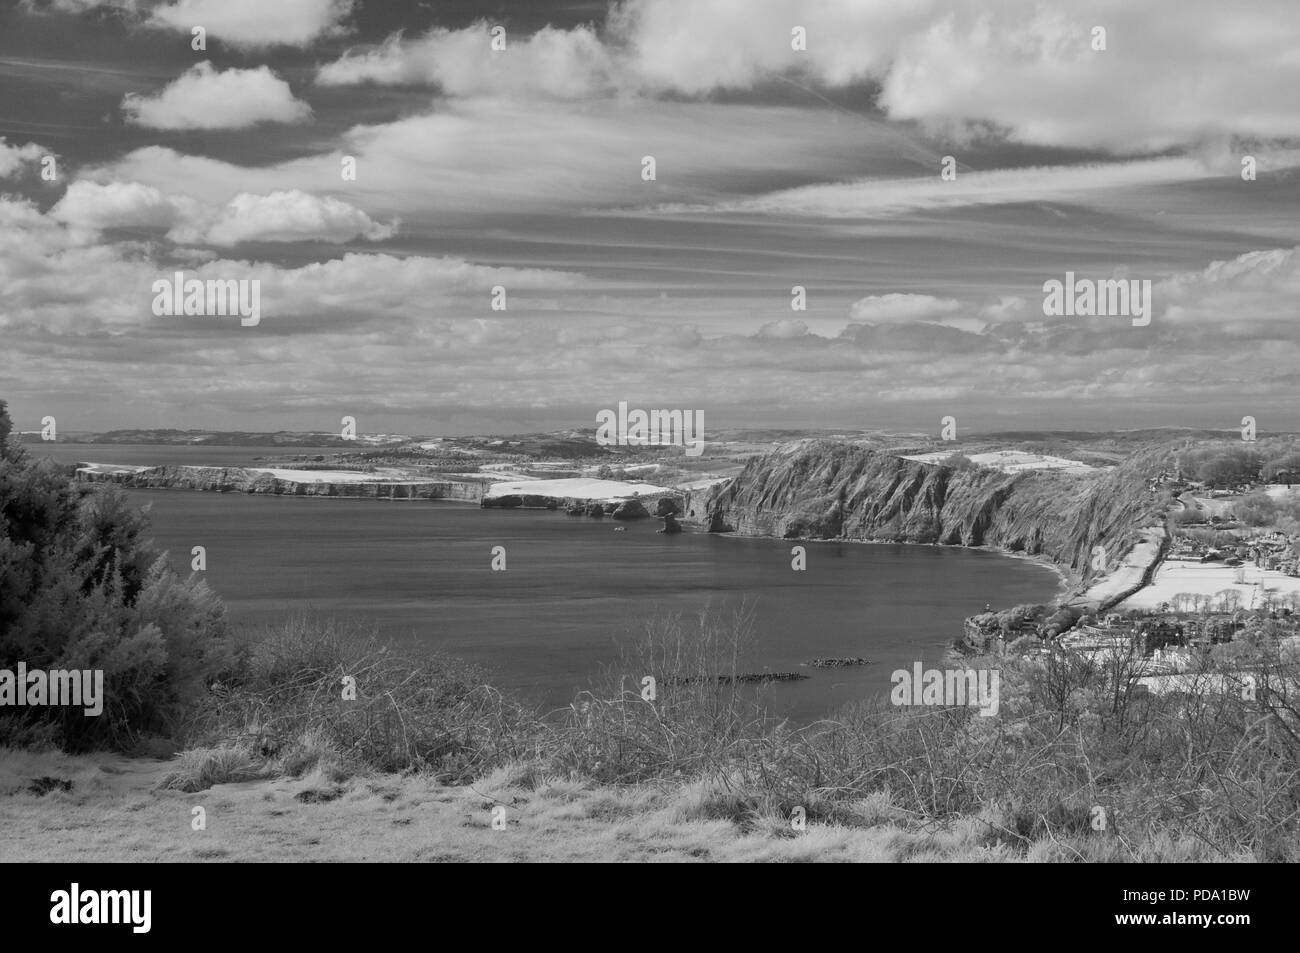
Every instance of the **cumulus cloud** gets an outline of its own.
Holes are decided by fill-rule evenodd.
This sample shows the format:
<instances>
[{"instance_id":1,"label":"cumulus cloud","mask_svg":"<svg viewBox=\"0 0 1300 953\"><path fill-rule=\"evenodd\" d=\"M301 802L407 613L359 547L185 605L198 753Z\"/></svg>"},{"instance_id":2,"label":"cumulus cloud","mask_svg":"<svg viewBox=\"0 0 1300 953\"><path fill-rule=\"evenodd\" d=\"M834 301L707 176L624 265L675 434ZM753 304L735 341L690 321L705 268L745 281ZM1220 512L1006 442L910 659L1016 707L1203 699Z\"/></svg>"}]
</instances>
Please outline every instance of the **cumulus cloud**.
<instances>
[{"instance_id":1,"label":"cumulus cloud","mask_svg":"<svg viewBox=\"0 0 1300 953\"><path fill-rule=\"evenodd\" d=\"M1031 313L1030 305L1024 298L1017 296L1001 296L998 301L988 303L978 309L978 317L984 321L993 324L1026 320L1032 313L1036 319L1041 313L1041 309Z\"/></svg>"},{"instance_id":2,"label":"cumulus cloud","mask_svg":"<svg viewBox=\"0 0 1300 953\"><path fill-rule=\"evenodd\" d=\"M1249 16L1216 0L1092 0L1086 10L1042 4L1039 0L955 0L748 0L630 0L612 8L602 36L582 27L512 38L507 52L491 52L484 24L458 31L438 30L412 41L394 37L381 46L348 54L320 70L321 83L432 83L452 95L499 93L583 97L602 91L705 96L719 90L749 90L781 80L828 89L866 83L877 92L876 106L891 119L919 121L953 142L996 132L1029 144L1141 153L1223 139L1273 140L1293 137L1300 126L1300 101L1286 91L1300 86L1300 9L1288 0L1259 0ZM807 50L793 49L791 30L806 30ZM1106 50L1092 48L1095 26L1106 28Z\"/></svg>"},{"instance_id":3,"label":"cumulus cloud","mask_svg":"<svg viewBox=\"0 0 1300 953\"><path fill-rule=\"evenodd\" d=\"M749 88L778 74L804 78L830 88L868 79L880 85L879 106L893 119L918 120L951 131L993 126L1028 144L1109 149L1118 152L1154 151L1223 136L1278 138L1294 136L1300 124L1300 103L1288 91L1300 84L1300 60L1292 54L1300 38L1300 11L1288 0L1261 0L1248 15L1213 0L1164 0L1136 5L1124 0L1094 0L1084 9L1025 0L934 2L926 0L753 0L740 9L728 0L631 0L614 23L633 53L634 71L653 84L693 95L719 88ZM792 51L789 31L797 24L807 28L808 51ZM1092 29L1099 25L1107 29L1105 52L1092 49Z\"/></svg>"},{"instance_id":4,"label":"cumulus cloud","mask_svg":"<svg viewBox=\"0 0 1300 953\"><path fill-rule=\"evenodd\" d=\"M1296 302L1300 300L1300 248L1253 251L1229 260L1214 261L1202 271L1176 275L1155 284L1151 292L1158 312L1163 311L1162 320L1175 325L1196 325L1231 328L1237 331L1261 331L1270 335L1278 334L1278 323L1296 324Z\"/></svg>"},{"instance_id":5,"label":"cumulus cloud","mask_svg":"<svg viewBox=\"0 0 1300 953\"><path fill-rule=\"evenodd\" d=\"M853 303L850 310L850 317L855 320L876 324L918 321L933 321L951 316L961 309L961 303L954 299L942 299L927 295L891 293L886 295L865 297Z\"/></svg>"},{"instance_id":6,"label":"cumulus cloud","mask_svg":"<svg viewBox=\"0 0 1300 953\"><path fill-rule=\"evenodd\" d=\"M129 123L157 129L239 129L265 122L293 123L309 119L312 111L308 104L295 98L287 82L279 78L266 66L254 69L217 71L207 60L197 64L154 96L126 95L121 103Z\"/></svg>"},{"instance_id":7,"label":"cumulus cloud","mask_svg":"<svg viewBox=\"0 0 1300 953\"><path fill-rule=\"evenodd\" d=\"M0 198L0 326L26 392L49 401L41 381L76 382L123 407L174 392L192 402L176 408L179 420L209 404L234 412L287 414L327 395L336 403L341 380L357 406L498 408L524 394L539 407L587 404L595 392L679 394L684 405L712 408L720 401L794 409L824 421L869 404L907 406L929 401L959 402L969 418L981 410L1054 400L1113 411L1137 400L1212 414L1226 399L1258 408L1285 403L1300 350L1300 326L1288 317L1300 288L1300 248L1264 249L1174 275L1156 284L1158 312L1149 329L1110 319L1044 319L1036 301L1005 297L975 299L919 294L872 295L852 311L861 320L836 333L813 333L800 318L778 319L748 331L678 333L683 316L702 303L675 293L659 308L626 290L570 271L487 266L456 258L348 252L337 259L292 266L227 257L174 255L146 241L78 243L71 212L93 192L78 189L57 213L42 215L33 203ZM151 314L151 282L178 269L198 278L262 280L263 322L253 334L234 321L158 318ZM137 221L166 222L168 211L153 192L124 188L105 193ZM965 312L1005 316L981 331L939 324ZM511 312L506 316L488 311L489 289L497 283L511 288ZM106 222L83 209L80 221Z\"/></svg>"},{"instance_id":8,"label":"cumulus cloud","mask_svg":"<svg viewBox=\"0 0 1300 953\"><path fill-rule=\"evenodd\" d=\"M152 186L134 182L99 183L82 180L73 183L50 213L52 219L68 226L76 240L92 243L107 229L149 228L166 231L167 237L178 243L229 246L245 242L279 242L314 241L339 244L359 238L373 242L393 236L397 225L377 223L364 212L336 198L315 196L298 190L278 191L265 195L241 193L222 206L210 206L188 195L168 194Z\"/></svg>"},{"instance_id":9,"label":"cumulus cloud","mask_svg":"<svg viewBox=\"0 0 1300 953\"><path fill-rule=\"evenodd\" d=\"M770 322L761 326L758 332L759 337L777 340L789 340L805 336L810 332L806 323L796 319L784 319L779 321Z\"/></svg>"},{"instance_id":10,"label":"cumulus cloud","mask_svg":"<svg viewBox=\"0 0 1300 953\"><path fill-rule=\"evenodd\" d=\"M358 53L350 52L319 70L317 80L323 85L345 85L366 82L388 85L407 84L434 84L449 95L462 96L508 93L535 93L564 98L578 98L613 89L614 67L610 53L589 27L581 26L568 31L547 26L533 34L507 39L506 51L492 51L487 23L458 30L437 28L417 40L405 41L396 33L379 47Z\"/></svg>"},{"instance_id":11,"label":"cumulus cloud","mask_svg":"<svg viewBox=\"0 0 1300 953\"><path fill-rule=\"evenodd\" d=\"M254 166L150 145L86 170L48 215L32 204L0 201L0 322L28 393L73 380L104 394L177 395L258 414L338 399L341 379L358 406L492 406L521 398L543 407L642 385L703 408L720 395L752 408L774 399L816 410L920 399L1030 405L1053 396L1112 410L1139 399L1211 414L1229 398L1292 394L1300 341L1292 175L1247 186L1235 170L1244 148L1259 156L1261 173L1295 165L1294 155L1259 141L1297 128L1297 105L1282 96L1297 65L1295 15L1267 0L1249 17L1212 10L1203 0L1100 1L1079 15L1024 0L996 4L918 0L695 1L629 0L603 27L510 34L506 53L491 53L483 25L361 47L320 68L320 83L428 84L442 94L426 114L423 93L386 95L378 108L332 91L357 121L323 152ZM228 325L156 321L147 310L150 281L180 266L209 277L262 277L266 318L256 335L231 335ZM1134 329L1126 319L1043 318L1038 288L1068 268L1092 277L1126 273L1156 279L1153 325ZM303 265L318 244L385 239L400 214L416 243L436 231L439 247L471 234L486 260L551 262L551 269L494 268L454 258L356 253ZM1082 164L1074 154L1007 147L1005 140L1126 152L1177 145L1183 156ZM772 105L772 84L789 82L854 108ZM254 242L304 243L271 262L242 260ZM792 283L808 285L810 312L787 319ZM955 152L962 170L955 182L938 178L938 154ZM488 311L488 287L510 287L509 315ZM1108 26L1108 50L1094 54L1087 33L1097 21ZM357 156L359 180L340 186L340 156ZM808 52L789 49L793 24L808 27ZM657 156L659 180L640 180L640 157ZM391 122L393 101L421 102ZM942 131L941 153L917 129ZM169 89L138 102L161 107ZM1007 170L1024 160L1061 164ZM265 95L229 96L262 107Z\"/></svg>"},{"instance_id":12,"label":"cumulus cloud","mask_svg":"<svg viewBox=\"0 0 1300 953\"><path fill-rule=\"evenodd\" d=\"M376 323L391 331L412 324L440 303L451 313L463 312L470 297L485 303L494 284L505 284L512 290L512 304L521 306L537 296L585 288L590 283L582 275L554 270L482 266L461 258L348 253L337 259L294 267L179 251L168 257L155 245L127 242L84 242L76 229L92 224L106 228L127 221L164 227L177 214L161 195L145 187L102 188L88 183L45 216L31 202L0 198L0 327L83 333L113 325L155 326L162 320L151 313L151 282L171 269L171 256L202 278L254 278L262 280L263 314L280 316L280 330L316 327L333 322ZM276 224L274 217L263 216L267 228Z\"/></svg>"},{"instance_id":13,"label":"cumulus cloud","mask_svg":"<svg viewBox=\"0 0 1300 953\"><path fill-rule=\"evenodd\" d=\"M934 16L931 2L878 0L749 0L742 4L726 0L632 0L611 12L611 35L626 52L628 69L647 87L697 95L720 89L746 89L780 74L796 75L827 86L840 86L877 76L887 65L902 38ZM807 51L793 49L792 30L798 25L806 29Z\"/></svg>"},{"instance_id":14,"label":"cumulus cloud","mask_svg":"<svg viewBox=\"0 0 1300 953\"><path fill-rule=\"evenodd\" d=\"M210 35L236 47L255 48L279 45L303 47L320 38L344 32L343 22L352 11L353 0L174 0L154 9L147 23L151 26L190 34L193 27L202 25Z\"/></svg>"},{"instance_id":15,"label":"cumulus cloud","mask_svg":"<svg viewBox=\"0 0 1300 953\"><path fill-rule=\"evenodd\" d=\"M183 216L179 204L155 188L135 182L100 184L78 180L70 185L62 198L50 211L50 218L70 226L77 234L92 242L104 229L144 227L170 228Z\"/></svg>"},{"instance_id":16,"label":"cumulus cloud","mask_svg":"<svg viewBox=\"0 0 1300 953\"><path fill-rule=\"evenodd\" d=\"M1266 0L1251 7L1250 16L1210 0L1172 0L1136 5L1118 0L1094 0L1085 11L1022 0L996 4L964 3L909 33L898 43L878 101L891 117L944 125L982 121L1007 129L1017 140L1044 145L1102 148L1120 152L1155 151L1223 136L1268 139L1294 136L1300 118L1300 103L1284 91L1300 84L1300 61L1291 54L1300 38L1300 10L1284 0ZM1091 40L1094 26L1106 29L1106 50L1094 51Z\"/></svg>"},{"instance_id":17,"label":"cumulus cloud","mask_svg":"<svg viewBox=\"0 0 1300 953\"><path fill-rule=\"evenodd\" d=\"M298 190L274 192L266 196L243 193L232 199L206 231L203 239L210 244L226 246L245 241L286 242L308 240L341 243L360 237L370 241L386 240L396 232L395 226L378 224L362 211L336 198L313 196Z\"/></svg>"},{"instance_id":18,"label":"cumulus cloud","mask_svg":"<svg viewBox=\"0 0 1300 953\"><path fill-rule=\"evenodd\" d=\"M0 179L12 176L19 172L25 165L38 163L44 155L50 154L45 148L35 143L27 143L21 146L10 146L4 137L0 137Z\"/></svg>"}]
</instances>

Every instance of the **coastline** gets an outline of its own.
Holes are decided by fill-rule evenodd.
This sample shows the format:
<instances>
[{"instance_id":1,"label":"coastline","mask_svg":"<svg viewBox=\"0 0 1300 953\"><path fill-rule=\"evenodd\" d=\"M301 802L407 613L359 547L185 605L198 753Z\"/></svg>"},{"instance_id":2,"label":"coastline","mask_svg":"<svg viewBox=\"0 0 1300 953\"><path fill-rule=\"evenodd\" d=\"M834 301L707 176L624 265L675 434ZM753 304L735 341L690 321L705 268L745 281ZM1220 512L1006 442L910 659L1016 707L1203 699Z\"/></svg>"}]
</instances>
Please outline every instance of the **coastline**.
<instances>
[{"instance_id":1,"label":"coastline","mask_svg":"<svg viewBox=\"0 0 1300 953\"><path fill-rule=\"evenodd\" d=\"M196 487L174 486L135 486L128 484L116 484L126 491L155 493L202 493L223 496L242 496L326 502L330 501L367 502L413 504L463 504L476 508L480 508L479 502L459 498L372 496L352 496L340 494L280 493L261 493L232 489L207 489ZM107 481L82 481L89 483Z\"/></svg>"},{"instance_id":2,"label":"coastline","mask_svg":"<svg viewBox=\"0 0 1300 953\"><path fill-rule=\"evenodd\" d=\"M1075 594L1081 581L1078 576L1060 566L1046 556L1026 554L988 546L965 546L949 544L874 539L794 537L779 537L768 535L753 535L733 532L723 533L707 533L703 534L727 538L750 539L768 539L801 543L847 543L857 545L897 545L984 552L1030 562L1052 571L1058 578L1057 592L1054 598L1057 602Z\"/></svg>"},{"instance_id":3,"label":"coastline","mask_svg":"<svg viewBox=\"0 0 1300 953\"><path fill-rule=\"evenodd\" d=\"M126 489L232 493L281 497L307 497L317 499L365 499L389 502L450 502L480 507L481 500L447 496L400 495L376 492L355 492L364 488L391 488L396 486L431 485L440 481L414 481L356 480L341 484L325 482L300 483L272 476L265 468L243 467L228 468L183 466L187 470L240 470L249 475L258 474L273 487L269 492L223 482L218 485L199 485L158 480L141 485L130 478L136 474L151 470L157 472L162 467L129 467L82 463L75 472L78 482L112 482ZM1078 570L1062 566L1046 555L1012 551L1001 547L853 538L787 537L732 532L710 533L704 528L704 535L811 543L837 542L864 545L892 545L923 546L986 552L1030 562L1050 570L1057 576L1057 586L1050 600L1057 605L1088 601L1088 594L1105 589L1116 580L1123 566L1118 566L1104 576L1094 578L1086 589ZM707 524L699 519L681 519L684 525L698 531ZM1146 570L1153 578L1161 559ZM337 492L343 485L354 492ZM550 509L554 507L517 507L528 509ZM670 487L672 493L689 492ZM1127 593L1126 598L1131 598L1139 590Z\"/></svg>"}]
</instances>

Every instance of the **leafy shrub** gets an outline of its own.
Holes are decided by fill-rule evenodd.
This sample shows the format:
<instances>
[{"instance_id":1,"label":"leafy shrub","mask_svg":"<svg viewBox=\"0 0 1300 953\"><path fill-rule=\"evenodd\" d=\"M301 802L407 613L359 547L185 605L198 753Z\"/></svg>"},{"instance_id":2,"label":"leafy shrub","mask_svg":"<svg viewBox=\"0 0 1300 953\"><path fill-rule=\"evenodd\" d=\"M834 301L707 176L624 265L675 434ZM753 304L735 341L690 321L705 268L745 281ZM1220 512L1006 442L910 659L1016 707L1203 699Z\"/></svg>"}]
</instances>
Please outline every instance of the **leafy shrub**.
<instances>
[{"instance_id":1,"label":"leafy shrub","mask_svg":"<svg viewBox=\"0 0 1300 953\"><path fill-rule=\"evenodd\" d=\"M231 664L224 608L204 582L176 577L163 556L145 541L147 519L117 487L81 487L49 462L33 462L15 442L0 443L0 668L14 670L20 661L30 669L103 670L104 710L100 716L86 716L80 707L40 706L5 709L0 733L12 738L40 736L74 750L104 744L126 748L144 733L167 733L186 705L204 692L207 682ZM11 428L4 403L0 400L0 433Z\"/></svg>"}]
</instances>

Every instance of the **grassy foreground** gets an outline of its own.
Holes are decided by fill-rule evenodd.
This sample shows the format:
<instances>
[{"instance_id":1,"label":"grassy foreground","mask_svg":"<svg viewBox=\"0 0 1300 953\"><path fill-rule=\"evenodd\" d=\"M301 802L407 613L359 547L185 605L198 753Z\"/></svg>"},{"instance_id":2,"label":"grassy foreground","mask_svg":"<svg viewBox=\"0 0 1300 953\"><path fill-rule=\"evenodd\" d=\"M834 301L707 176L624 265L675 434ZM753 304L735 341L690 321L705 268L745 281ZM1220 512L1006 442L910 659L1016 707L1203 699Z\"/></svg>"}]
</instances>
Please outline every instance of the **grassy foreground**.
<instances>
[{"instance_id":1,"label":"grassy foreground","mask_svg":"<svg viewBox=\"0 0 1300 953\"><path fill-rule=\"evenodd\" d=\"M299 778L262 778L218 784L202 792L189 794L164 787L176 764L160 759L0 750L0 862L193 862L344 861L367 862L732 862L1063 861L1119 859L1098 840L1047 837L1027 842L1008 833L997 811L945 821L912 823L884 797L873 796L848 804L839 823L810 822L797 834L784 817L739 812L723 781L617 786L541 777L522 767L500 768L471 785L446 786L420 774L358 776L337 784L316 773ZM1152 843L1146 860L1207 860L1203 846L1189 837ZM42 776L72 781L72 788L37 795L31 781ZM194 807L204 808L207 830L192 830ZM505 829L493 829L493 807L505 806ZM1214 859L1251 860L1249 855Z\"/></svg>"},{"instance_id":2,"label":"grassy foreground","mask_svg":"<svg viewBox=\"0 0 1300 953\"><path fill-rule=\"evenodd\" d=\"M1068 652L967 660L1001 669L1002 699L998 715L984 718L969 707L902 707L867 701L804 729L773 723L736 683L747 620L654 620L601 690L582 694L568 709L541 715L494 690L472 668L435 655L411 657L345 633L299 623L249 645L224 682L214 682L167 736L139 736L128 750L68 753L48 744L0 747L0 861L100 860L609 861L1284 861L1300 859L1300 773L1295 661L1280 660L1275 646L1234 644L1231 671L1248 655L1258 663L1257 693L1219 686L1160 698L1137 689L1137 658L1098 663ZM653 699L637 689L650 671L660 676Z\"/></svg>"}]
</instances>

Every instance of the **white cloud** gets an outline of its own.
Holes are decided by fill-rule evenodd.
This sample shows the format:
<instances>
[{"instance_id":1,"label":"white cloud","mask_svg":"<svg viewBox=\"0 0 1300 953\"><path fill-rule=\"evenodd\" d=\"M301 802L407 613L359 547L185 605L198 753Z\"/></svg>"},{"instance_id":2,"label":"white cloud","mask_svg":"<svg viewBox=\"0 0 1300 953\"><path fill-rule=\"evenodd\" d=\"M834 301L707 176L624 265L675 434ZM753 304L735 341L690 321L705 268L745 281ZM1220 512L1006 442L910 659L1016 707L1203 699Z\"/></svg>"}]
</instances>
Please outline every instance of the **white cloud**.
<instances>
[{"instance_id":1,"label":"white cloud","mask_svg":"<svg viewBox=\"0 0 1300 953\"><path fill-rule=\"evenodd\" d=\"M954 299L942 299L927 295L891 293L886 295L865 297L853 303L850 310L850 317L854 320L875 324L912 322L917 321L935 321L951 316L960 310L961 303Z\"/></svg>"},{"instance_id":2,"label":"white cloud","mask_svg":"<svg viewBox=\"0 0 1300 953\"><path fill-rule=\"evenodd\" d=\"M69 226L73 238L82 243L96 241L105 229L148 228L167 231L167 237L176 243L228 246L250 241L269 242L317 241L340 244L358 238L373 241L390 238L397 226L378 223L364 212L336 198L315 196L298 190L278 191L265 195L241 193L222 206L207 204L189 195L165 193L155 187L135 182L110 182L102 184L80 179L72 184L50 213L52 219Z\"/></svg>"},{"instance_id":3,"label":"white cloud","mask_svg":"<svg viewBox=\"0 0 1300 953\"><path fill-rule=\"evenodd\" d=\"M137 222L168 219L158 194L123 184L115 190L70 189L59 217L41 214L33 203L0 198L0 328L24 399L48 407L75 400L82 416L90 412L86 396L140 413L172 393L177 421L206 413L284 414L347 402L419 414L436 406L499 407L525 399L540 407L585 406L593 393L674 393L687 406L770 406L773 397L804 413L848 415L868 402L957 401L972 414L1013 403L1073 398L1105 413L1142 406L1179 407L1213 420L1225 401L1249 400L1250 412L1282 414L1300 350L1300 327L1292 318L1300 282L1300 248L1262 250L1173 276L1156 284L1157 313L1149 330L1101 319L1043 322L1036 303L986 297L992 304L944 296L879 294L860 303L856 315L881 322L852 325L839 335L813 333L797 318L779 319L749 333L674 332L695 301L674 293L658 311L620 285L555 270L489 267L454 258L349 253L332 260L290 267L229 257L193 256L148 241L81 243L70 219L108 223L107 213L91 216L90 199L97 196ZM261 279L263 321L253 334L226 320L159 318L151 314L152 282L181 268L195 278ZM924 320L955 321L962 312L1010 318L978 334ZM488 309L489 289L497 283L511 288L511 312L495 315Z\"/></svg>"},{"instance_id":4,"label":"white cloud","mask_svg":"<svg viewBox=\"0 0 1300 953\"><path fill-rule=\"evenodd\" d=\"M226 246L245 241L289 242L294 241L320 241L340 244L359 237L372 241L387 239L395 233L395 226L379 224L359 209L335 198L313 196L298 190L274 192L265 196L242 193L229 202L206 231L203 239L210 244Z\"/></svg>"},{"instance_id":5,"label":"white cloud","mask_svg":"<svg viewBox=\"0 0 1300 953\"><path fill-rule=\"evenodd\" d=\"M50 218L69 226L87 241L93 241L104 229L141 227L170 228L181 218L182 213L177 203L155 188L135 182L116 182L101 184L78 180L70 185L62 198L50 211Z\"/></svg>"},{"instance_id":6,"label":"white cloud","mask_svg":"<svg viewBox=\"0 0 1300 953\"><path fill-rule=\"evenodd\" d=\"M347 194L372 214L412 219L422 213L444 224L452 217L474 220L537 211L575 211L687 199L700 202L728 196L737 182L826 174L842 177L865 161L895 167L911 154L911 143L877 123L835 124L821 111L713 103L598 100L583 104L547 100L526 103L497 99L447 99L435 112L347 130L337 152L250 168L156 146L137 149L106 166L84 171L85 177L101 181L140 181L170 193L186 192L211 204L225 203L241 192L263 193L297 188L320 194L338 189L341 156L357 157L358 179L347 184ZM641 157L649 152L657 158L658 180L650 184L641 180ZM819 141L817 154L810 157L807 142Z\"/></svg>"},{"instance_id":7,"label":"white cloud","mask_svg":"<svg viewBox=\"0 0 1300 953\"><path fill-rule=\"evenodd\" d=\"M1001 296L997 302L987 304L980 308L978 312L979 318L989 323L994 324L1027 320L1041 320L1041 309L1031 310L1029 303L1024 298L1017 296Z\"/></svg>"},{"instance_id":8,"label":"white cloud","mask_svg":"<svg viewBox=\"0 0 1300 953\"><path fill-rule=\"evenodd\" d=\"M189 34L194 26L203 26L210 35L237 47L254 48L282 45L304 47L322 37L342 33L343 21L352 12L353 0L174 0L153 10L148 25Z\"/></svg>"},{"instance_id":9,"label":"white cloud","mask_svg":"<svg viewBox=\"0 0 1300 953\"><path fill-rule=\"evenodd\" d=\"M512 37L507 52L490 52L484 24L458 31L437 30L417 40L392 39L380 46L347 56L322 68L320 82L432 83L452 95L500 94L584 97L604 91L707 95L718 90L746 90L779 81L831 89L869 81L880 88L877 104L891 119L919 121L955 143L998 130L1023 143L1134 154L1233 138L1278 140L1300 133L1300 101L1288 91L1300 87L1300 9L1290 0L1257 0L1248 11L1216 0L1092 0L1086 8L1044 4L1039 0L950 0L629 0L612 8L603 36L584 26L565 31L548 28L531 37ZM1106 50L1093 51L1091 30L1099 24L1107 28ZM807 51L793 50L790 31L798 25L806 29Z\"/></svg>"},{"instance_id":10,"label":"white cloud","mask_svg":"<svg viewBox=\"0 0 1300 953\"><path fill-rule=\"evenodd\" d=\"M151 98L129 93L123 100L122 107L130 123L157 129L240 129L264 122L295 123L311 118L311 110L308 104L295 98L287 82L279 78L265 65L256 69L217 71L207 60L197 64Z\"/></svg>"},{"instance_id":11,"label":"white cloud","mask_svg":"<svg viewBox=\"0 0 1300 953\"><path fill-rule=\"evenodd\" d=\"M1197 158L1165 158L1129 162L960 172L955 180L941 180L937 165L932 176L861 180L801 187L707 207L665 206L663 212L759 212L833 218L891 216L914 212L997 204L1074 200L1124 189L1140 189L1223 176Z\"/></svg>"},{"instance_id":12,"label":"white cloud","mask_svg":"<svg viewBox=\"0 0 1300 953\"><path fill-rule=\"evenodd\" d=\"M1300 300L1300 248L1253 251L1230 260L1215 261L1202 271L1180 274L1154 284L1152 293L1158 320L1175 324L1229 327L1239 330L1268 327L1274 333L1277 324L1296 325L1296 302Z\"/></svg>"},{"instance_id":13,"label":"white cloud","mask_svg":"<svg viewBox=\"0 0 1300 953\"><path fill-rule=\"evenodd\" d=\"M778 321L767 323L760 327L758 333L759 337L778 340L790 340L806 336L809 332L808 324L796 319L783 319Z\"/></svg>"},{"instance_id":14,"label":"white cloud","mask_svg":"<svg viewBox=\"0 0 1300 953\"><path fill-rule=\"evenodd\" d=\"M647 87L698 95L722 88L745 89L781 73L829 86L840 86L877 75L886 68L902 37L934 17L934 4L925 0L675 0L630 0L611 15L611 32L627 52L628 69ZM798 25L806 29L807 51L795 51L792 45L792 29Z\"/></svg>"},{"instance_id":15,"label":"white cloud","mask_svg":"<svg viewBox=\"0 0 1300 953\"><path fill-rule=\"evenodd\" d=\"M151 282L182 266L166 263L169 257L156 243L84 241L78 230L90 226L105 228L127 222L165 227L177 212L159 192L131 183L106 188L78 182L50 215L42 215L32 203L0 197L0 328L33 328L45 331L88 333L112 326L155 328L172 320L153 316ZM439 306L450 315L464 314L471 299L486 313L491 286L502 283L511 289L513 307L522 307L534 296L582 289L590 283L582 275L553 270L482 266L459 258L348 253L337 259L295 267L193 254L183 249L174 257L199 278L254 278L262 280L263 311L269 322L274 314L280 330L313 328L333 322L356 326L379 321L388 333L421 322ZM98 360L111 361L113 355L100 351ZM275 224L264 215L264 225Z\"/></svg>"},{"instance_id":16,"label":"white cloud","mask_svg":"<svg viewBox=\"0 0 1300 953\"><path fill-rule=\"evenodd\" d=\"M779 74L829 87L870 79L881 84L879 104L892 119L916 120L958 131L970 123L1004 128L1017 140L1043 145L1110 149L1117 152L1153 151L1223 137L1285 138L1300 131L1300 102L1290 91L1300 86L1300 10L1291 0L1261 0L1245 9L1210 0L1093 0L1084 7L1027 0L956 0L746 0L631 0L614 19L614 31L632 52L632 70L650 85L696 95L720 88L750 88ZM806 27L808 50L792 51L789 31L797 24ZM1107 50L1093 51L1091 30L1099 24L1107 29Z\"/></svg>"},{"instance_id":17,"label":"white cloud","mask_svg":"<svg viewBox=\"0 0 1300 953\"><path fill-rule=\"evenodd\" d=\"M491 50L488 24L482 23L461 30L435 29L417 40L404 41L396 34L379 47L358 54L349 53L319 70L317 80L324 85L343 85L366 82L382 84L437 84L447 95L464 96L508 93L525 94L537 93L564 98L578 98L612 89L614 68L610 54L590 28L583 26L568 30L545 27L533 34L507 38L506 51Z\"/></svg>"},{"instance_id":18,"label":"white cloud","mask_svg":"<svg viewBox=\"0 0 1300 953\"><path fill-rule=\"evenodd\" d=\"M4 137L0 137L0 179L15 175L24 165L37 163L45 155L49 154L45 148L35 143L30 143L20 146L10 146Z\"/></svg>"},{"instance_id":19,"label":"white cloud","mask_svg":"<svg viewBox=\"0 0 1300 953\"><path fill-rule=\"evenodd\" d=\"M1222 137L1279 138L1294 136L1300 126L1300 102L1288 91L1300 86L1300 61L1289 55L1300 41L1300 9L1286 0L1262 0L1245 8L1226 6L1214 0L1168 0L1135 4L1122 0L1093 0L1085 10L1046 5L1030 0L1005 0L993 6L971 0L911 31L895 49L879 101L892 117L942 125L980 120L1006 129L1018 140L1043 145L1110 149L1117 152L1155 151ZM1098 24L1107 29L1105 52L1091 49L1091 30Z\"/></svg>"}]
</instances>

